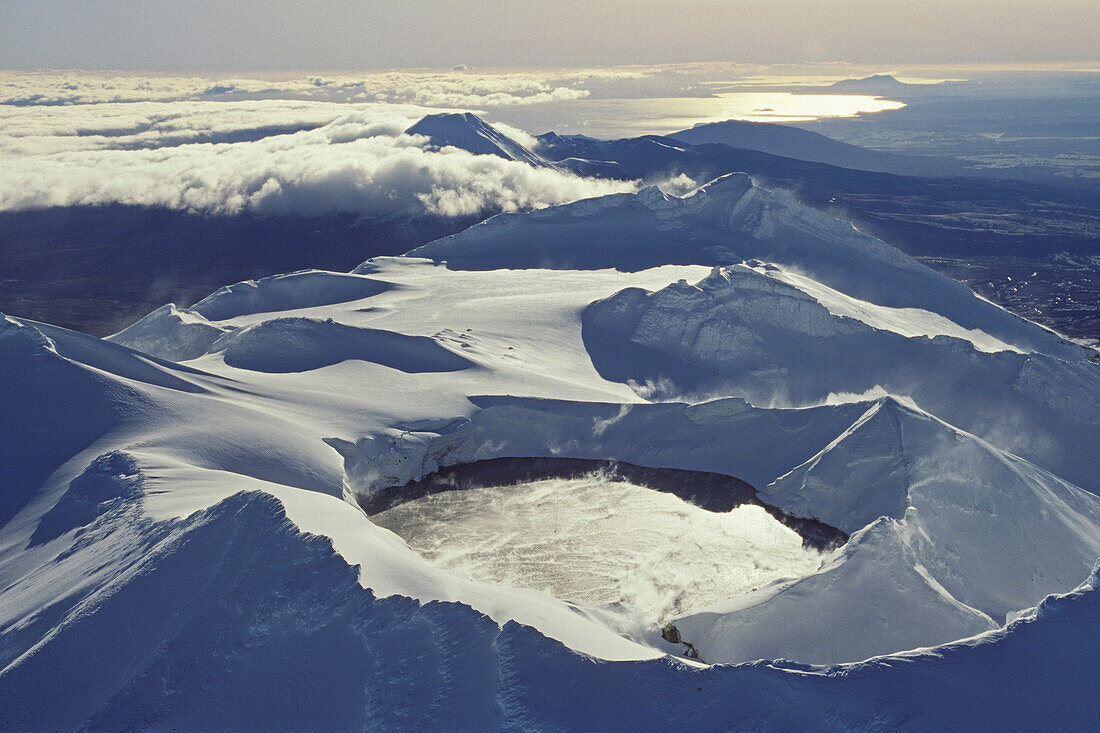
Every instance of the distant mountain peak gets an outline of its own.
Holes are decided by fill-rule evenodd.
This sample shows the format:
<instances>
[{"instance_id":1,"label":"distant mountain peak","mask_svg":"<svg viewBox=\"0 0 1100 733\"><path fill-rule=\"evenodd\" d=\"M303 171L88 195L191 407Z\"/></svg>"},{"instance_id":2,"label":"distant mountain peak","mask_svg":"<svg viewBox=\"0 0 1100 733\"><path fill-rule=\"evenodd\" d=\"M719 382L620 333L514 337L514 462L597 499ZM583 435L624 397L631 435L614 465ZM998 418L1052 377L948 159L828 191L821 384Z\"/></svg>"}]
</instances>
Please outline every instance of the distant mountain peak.
<instances>
[{"instance_id":1,"label":"distant mountain peak","mask_svg":"<svg viewBox=\"0 0 1100 733\"><path fill-rule=\"evenodd\" d=\"M546 167L548 163L518 142L507 136L473 113L440 113L428 115L404 131L410 135L421 135L429 138L431 145L438 147L456 147L476 155L493 155L510 160L523 162L540 167Z\"/></svg>"},{"instance_id":2,"label":"distant mountain peak","mask_svg":"<svg viewBox=\"0 0 1100 733\"><path fill-rule=\"evenodd\" d=\"M445 126L454 127L471 126L486 130L492 127L477 115L470 112L460 112L456 113L438 113L426 115L412 127L421 127L434 126L437 130Z\"/></svg>"}]
</instances>

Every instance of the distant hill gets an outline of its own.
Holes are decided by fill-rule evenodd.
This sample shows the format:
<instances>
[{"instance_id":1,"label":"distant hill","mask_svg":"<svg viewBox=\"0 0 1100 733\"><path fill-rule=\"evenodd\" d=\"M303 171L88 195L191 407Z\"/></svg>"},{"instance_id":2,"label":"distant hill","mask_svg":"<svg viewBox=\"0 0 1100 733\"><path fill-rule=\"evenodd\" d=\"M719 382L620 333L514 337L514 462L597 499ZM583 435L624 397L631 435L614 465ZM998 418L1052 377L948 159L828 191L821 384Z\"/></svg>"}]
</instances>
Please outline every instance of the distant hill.
<instances>
[{"instance_id":1,"label":"distant hill","mask_svg":"<svg viewBox=\"0 0 1100 733\"><path fill-rule=\"evenodd\" d=\"M693 145L716 143L810 162L823 163L844 168L901 175L940 176L963 174L962 164L951 159L904 155L867 149L841 142L814 132L782 124L728 120L723 122L703 124L673 134L668 137Z\"/></svg>"},{"instance_id":2,"label":"distant hill","mask_svg":"<svg viewBox=\"0 0 1100 733\"><path fill-rule=\"evenodd\" d=\"M898 81L895 77L888 74L877 74L868 77L847 79L831 84L828 88L836 92L866 94L871 94L879 96L905 95L917 91L922 91L938 85L920 84L910 84Z\"/></svg>"}]
</instances>

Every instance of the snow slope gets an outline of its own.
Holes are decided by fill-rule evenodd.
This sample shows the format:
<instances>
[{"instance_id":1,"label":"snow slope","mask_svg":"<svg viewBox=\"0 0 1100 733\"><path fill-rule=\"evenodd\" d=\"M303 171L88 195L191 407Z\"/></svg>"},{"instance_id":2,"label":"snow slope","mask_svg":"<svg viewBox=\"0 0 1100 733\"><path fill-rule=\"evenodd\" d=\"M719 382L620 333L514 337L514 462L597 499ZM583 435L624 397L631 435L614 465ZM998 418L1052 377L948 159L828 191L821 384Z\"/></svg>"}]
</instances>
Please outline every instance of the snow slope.
<instances>
[{"instance_id":1,"label":"snow slope","mask_svg":"<svg viewBox=\"0 0 1100 733\"><path fill-rule=\"evenodd\" d=\"M446 262L451 269L545 268L564 269L613 268L634 271L663 264L732 265L755 258L862 301L893 308L917 308L946 317L966 329L979 329L1024 350L1079 355L1050 333L981 300L966 287L916 262L896 249L798 201L788 191L759 189L745 174L731 174L712 181L684 197L671 196L652 186L633 194L616 194L526 213L497 215L464 231L417 248L409 254Z\"/></svg>"},{"instance_id":2,"label":"snow slope","mask_svg":"<svg viewBox=\"0 0 1100 733\"><path fill-rule=\"evenodd\" d=\"M676 623L707 660L733 663L761 658L789 658L818 663L856 661L897 648L927 646L999 627L1050 582L1067 589L1088 570L1100 552L1100 504L1096 497L991 446L887 399L874 405L848 431L800 467L773 482L760 493L764 500L799 516L813 516L853 534L842 553L815 574L691 618ZM794 637L786 630L809 617L832 633ZM851 604L853 598L876 599L875 603ZM868 628L883 629L877 634L865 633Z\"/></svg>"},{"instance_id":3,"label":"snow slope","mask_svg":"<svg viewBox=\"0 0 1100 733\"><path fill-rule=\"evenodd\" d=\"M936 727L1041 727L1052 722L1083 729L1091 724L1090 698L1096 677L1066 672L1089 670L1100 646L1095 630L1100 614L1096 572L1070 594L1047 598L1031 613L1000 630L935 649L828 670L778 662L695 670L669 660L611 664L575 654L528 627L510 623L500 626L460 604L377 597L357 584L355 569L344 562L326 539L299 533L273 498L243 492L171 526L149 523L139 529L151 547L133 558L133 570L114 588L88 600L85 612L53 634L50 643L8 665L0 676L0 721L6 728L46 730L133 727L252 729L277 728L343 729L414 728L502 729L542 727L567 730L656 728L685 725L741 730L791 727L842 730L921 730ZM68 684L57 685L57 668L65 668ZM105 658L123 662L104 669ZM966 690L966 694L944 694L945 689Z\"/></svg>"},{"instance_id":4,"label":"snow slope","mask_svg":"<svg viewBox=\"0 0 1100 733\"><path fill-rule=\"evenodd\" d=\"M993 331L971 330L919 311L901 334L891 328L891 318L880 318L883 308L827 308L814 296L789 284L798 280L772 276L775 270L737 266L716 269L698 283L679 282L652 293L634 288L593 304L585 311L585 340L597 369L608 379L665 385L665 394L720 393L741 396L756 404L802 405L825 402L831 395L885 393L901 396L951 423L990 440L1097 491L1100 466L1094 447L1100 401L1096 364L1088 363L1086 351L1060 342L1050 334L1036 333L1036 347L1045 336L1050 353L1026 353L990 339ZM620 353L637 349L634 360L622 360ZM992 310L991 306L975 299L975 310ZM918 329L928 331L920 335L905 335ZM1017 325L1009 320L1004 331Z\"/></svg>"},{"instance_id":5,"label":"snow slope","mask_svg":"<svg viewBox=\"0 0 1100 733\"><path fill-rule=\"evenodd\" d=\"M1062 705L1050 694L1091 695L1098 642L1095 561L1100 549L1095 406L1100 389L1095 354L1004 312L872 238L732 175L679 199L652 189L492 220L403 257L370 260L349 274L309 271L225 287L190 309L166 306L107 341L8 317L0 325L0 451L0 723L9 728L280 727L632 728L690 723L710 727L922 728L961 721L1079 724L1084 706ZM763 586L734 587L705 608L689 608L673 621L702 661L684 660L682 646L661 639L659 620L456 572L368 518L358 502L445 466L491 458L551 456L621 460L638 465L718 472L748 481L766 505L831 524L851 536L846 545ZM651 497L642 486L634 497L656 524L680 511L672 496ZM600 560L599 537L567 548ZM944 686L963 679L971 695L944 698ZM535 494L516 497L517 512L540 506ZM765 521L773 546L792 539ZM794 662L709 666L783 657ZM566 557L547 541L547 561Z\"/></svg>"}]
</instances>

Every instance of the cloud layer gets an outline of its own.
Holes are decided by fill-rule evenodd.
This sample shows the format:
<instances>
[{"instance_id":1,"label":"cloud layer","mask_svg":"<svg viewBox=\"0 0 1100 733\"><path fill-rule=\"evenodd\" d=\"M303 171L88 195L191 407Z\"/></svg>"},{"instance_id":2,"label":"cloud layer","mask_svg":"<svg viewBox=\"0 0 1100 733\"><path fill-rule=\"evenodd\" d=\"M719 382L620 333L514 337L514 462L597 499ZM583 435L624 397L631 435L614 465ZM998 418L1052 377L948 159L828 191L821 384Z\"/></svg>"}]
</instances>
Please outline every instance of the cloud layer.
<instances>
[{"instance_id":1,"label":"cloud layer","mask_svg":"<svg viewBox=\"0 0 1100 733\"><path fill-rule=\"evenodd\" d=\"M138 102L46 107L0 107L0 211L114 203L154 206L218 214L239 213L317 215L333 212L352 212L370 216L427 213L451 217L540 207L581 198L634 189L633 184L585 178L489 156L475 156L459 149L426 150L427 139L401 132L430 109L398 104L351 104L274 100L234 102Z\"/></svg>"},{"instance_id":2,"label":"cloud layer","mask_svg":"<svg viewBox=\"0 0 1100 733\"><path fill-rule=\"evenodd\" d=\"M263 99L290 99L337 102L372 102L405 103L425 106L478 108L568 101L587 97L590 93L585 86L588 82L639 78L642 72L627 70L603 70L560 72L502 72L484 73L457 69L448 72L428 71L396 71L349 75L330 75L274 77L131 75L87 72L0 72L0 104L22 106L45 106L115 102L236 101Z\"/></svg>"},{"instance_id":3,"label":"cloud layer","mask_svg":"<svg viewBox=\"0 0 1100 733\"><path fill-rule=\"evenodd\" d=\"M458 68L448 71L404 71L306 76L184 76L78 72L0 72L0 210L114 203L159 206L210 213L320 214L334 210L374 215L427 213L454 216L538 207L635 188L633 184L590 179L451 149L428 151L423 139L402 134L418 118L441 109L487 111L490 118L540 130L563 123L561 110L618 98L710 96L710 87L700 80L724 80L760 72L757 68L721 64L504 72ZM530 147L535 141L523 130L498 122L501 132ZM692 181L667 184L673 191L688 190Z\"/></svg>"}]
</instances>

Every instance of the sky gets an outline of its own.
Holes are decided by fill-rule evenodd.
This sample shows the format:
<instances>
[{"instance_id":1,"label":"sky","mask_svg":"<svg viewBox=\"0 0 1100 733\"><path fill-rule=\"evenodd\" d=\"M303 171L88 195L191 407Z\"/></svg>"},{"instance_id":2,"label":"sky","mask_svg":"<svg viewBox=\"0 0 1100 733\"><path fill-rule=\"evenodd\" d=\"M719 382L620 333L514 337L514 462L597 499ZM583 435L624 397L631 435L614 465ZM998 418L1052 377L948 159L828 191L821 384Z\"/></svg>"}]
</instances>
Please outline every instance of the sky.
<instances>
[{"instance_id":1,"label":"sky","mask_svg":"<svg viewBox=\"0 0 1100 733\"><path fill-rule=\"evenodd\" d=\"M717 61L788 63L843 61L857 63L1040 63L1095 62L1100 54L1100 2L1093 0L598 0L269 0L261 4L205 0L0 0L0 69L68 68L167 71L232 71L351 70L466 65L521 68L530 67Z\"/></svg>"}]
</instances>

